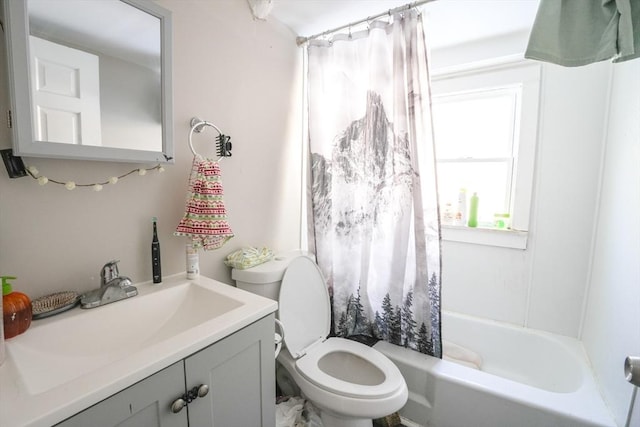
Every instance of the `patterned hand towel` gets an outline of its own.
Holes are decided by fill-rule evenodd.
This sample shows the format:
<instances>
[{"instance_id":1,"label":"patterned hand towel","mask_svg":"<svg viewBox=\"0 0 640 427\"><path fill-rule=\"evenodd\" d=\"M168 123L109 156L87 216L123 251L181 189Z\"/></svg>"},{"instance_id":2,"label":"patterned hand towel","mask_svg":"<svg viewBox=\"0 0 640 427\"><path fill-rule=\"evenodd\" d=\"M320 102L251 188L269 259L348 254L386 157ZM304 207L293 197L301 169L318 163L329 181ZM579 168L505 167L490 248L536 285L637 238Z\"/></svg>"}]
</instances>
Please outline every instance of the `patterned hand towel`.
<instances>
[{"instance_id":1,"label":"patterned hand towel","mask_svg":"<svg viewBox=\"0 0 640 427\"><path fill-rule=\"evenodd\" d=\"M189 188L184 216L177 227L174 235L191 237L194 248L199 249L210 250L219 248L234 236L227 220L227 214L223 199L223 188L221 182L221 171L217 161L196 155L193 160L192 170L189 181Z\"/></svg>"}]
</instances>

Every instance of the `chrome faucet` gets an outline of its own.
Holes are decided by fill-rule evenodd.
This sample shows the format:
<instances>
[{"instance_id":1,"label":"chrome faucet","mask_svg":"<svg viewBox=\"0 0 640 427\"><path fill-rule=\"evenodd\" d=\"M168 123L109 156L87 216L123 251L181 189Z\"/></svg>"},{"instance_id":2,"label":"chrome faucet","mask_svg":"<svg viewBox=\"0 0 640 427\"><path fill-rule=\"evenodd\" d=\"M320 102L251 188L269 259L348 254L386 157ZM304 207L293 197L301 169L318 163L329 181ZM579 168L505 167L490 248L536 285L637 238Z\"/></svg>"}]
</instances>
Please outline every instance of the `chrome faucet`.
<instances>
[{"instance_id":1,"label":"chrome faucet","mask_svg":"<svg viewBox=\"0 0 640 427\"><path fill-rule=\"evenodd\" d=\"M80 300L82 308L92 308L104 305L113 302L132 297L138 294L137 288L132 285L131 279L125 276L120 276L118 269L118 260L114 260L105 264L102 268L100 273L101 279L101 284L100 288L88 292L82 295Z\"/></svg>"},{"instance_id":2,"label":"chrome faucet","mask_svg":"<svg viewBox=\"0 0 640 427\"><path fill-rule=\"evenodd\" d=\"M101 279L101 287L105 286L115 278L119 277L118 264L117 266L118 260L114 260L105 264L102 268L100 273Z\"/></svg>"}]
</instances>

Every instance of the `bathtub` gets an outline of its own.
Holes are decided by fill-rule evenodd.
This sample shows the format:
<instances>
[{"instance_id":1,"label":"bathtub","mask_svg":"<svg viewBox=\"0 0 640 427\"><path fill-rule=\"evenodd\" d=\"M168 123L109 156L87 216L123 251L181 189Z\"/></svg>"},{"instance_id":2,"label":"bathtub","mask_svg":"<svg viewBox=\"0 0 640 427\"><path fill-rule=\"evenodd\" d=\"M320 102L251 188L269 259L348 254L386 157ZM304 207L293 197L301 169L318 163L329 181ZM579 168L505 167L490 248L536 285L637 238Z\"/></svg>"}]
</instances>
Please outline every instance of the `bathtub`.
<instances>
[{"instance_id":1,"label":"bathtub","mask_svg":"<svg viewBox=\"0 0 640 427\"><path fill-rule=\"evenodd\" d=\"M442 312L442 338L479 354L482 360L480 370L456 362L434 358L384 342L376 343L375 348L385 354L399 367L409 387L409 400L400 413L403 417L419 425L431 427L616 427L613 417L602 399L581 343L576 339L448 312Z\"/></svg>"}]
</instances>

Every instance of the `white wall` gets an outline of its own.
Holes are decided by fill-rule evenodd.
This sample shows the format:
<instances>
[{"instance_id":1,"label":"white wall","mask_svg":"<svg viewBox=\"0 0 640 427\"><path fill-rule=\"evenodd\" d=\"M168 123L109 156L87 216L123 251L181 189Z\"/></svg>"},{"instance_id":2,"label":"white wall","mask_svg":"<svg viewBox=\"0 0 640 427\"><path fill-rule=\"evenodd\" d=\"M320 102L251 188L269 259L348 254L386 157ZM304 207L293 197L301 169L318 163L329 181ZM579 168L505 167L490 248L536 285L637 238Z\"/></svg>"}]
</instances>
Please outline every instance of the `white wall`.
<instances>
[{"instance_id":1,"label":"white wall","mask_svg":"<svg viewBox=\"0 0 640 427\"><path fill-rule=\"evenodd\" d=\"M543 69L543 87L536 187L533 204L534 229L532 233L530 250L532 269L528 284L529 292L526 326L572 336L578 335L585 297L597 200L597 192L608 97L608 86L611 66L606 62L583 67L569 68L546 64Z\"/></svg>"},{"instance_id":2,"label":"white wall","mask_svg":"<svg viewBox=\"0 0 640 427\"><path fill-rule=\"evenodd\" d=\"M447 241L443 242L443 263L442 304L445 309L577 337L579 333L587 282L597 199L598 181L607 104L610 64L602 63L580 68L565 68L549 64L543 64L536 167L529 238L526 250L510 249ZM526 33L515 33L508 37L479 41L463 46L432 52L432 65L436 68L453 66L467 62L475 62L503 56L521 55L527 43Z\"/></svg>"},{"instance_id":3,"label":"white wall","mask_svg":"<svg viewBox=\"0 0 640 427\"><path fill-rule=\"evenodd\" d=\"M619 425L624 425L633 388L624 380L623 363L626 356L640 356L640 95L640 59L614 65L611 104L597 225L588 303L585 313L584 327L582 339L608 403ZM640 404L635 403L636 418L640 410Z\"/></svg>"},{"instance_id":4,"label":"white wall","mask_svg":"<svg viewBox=\"0 0 640 427\"><path fill-rule=\"evenodd\" d=\"M99 286L99 268L110 259L121 259L120 271L137 282L151 279L150 247L151 239L151 217L158 216L163 273L167 275L185 270L184 239L171 235L182 216L192 156L187 144L190 118L196 116L211 121L232 137L234 156L222 162L223 182L230 223L237 236L219 250L201 254L200 263L202 274L230 283L230 273L221 261L230 252L244 245L265 245L281 251L299 246L300 123L301 53L295 44L295 35L278 23L253 20L247 2L234 0L199 1L195 0L157 0L160 5L173 11L174 58L173 67L176 164L167 166L164 173L129 177L99 192L80 189L69 191L58 185L39 186L32 178L9 179L5 171L0 171L0 274L19 276L14 287L34 297L64 289L83 291ZM128 164L27 158L26 162L37 167L42 175L64 181L93 182L126 172L137 165ZM199 153L215 157L214 132L199 134L194 144ZM5 129L0 136L1 149L10 147ZM1 103L6 104L6 87L3 81L2 90ZM0 81L7 80L3 66Z\"/></svg>"}]
</instances>

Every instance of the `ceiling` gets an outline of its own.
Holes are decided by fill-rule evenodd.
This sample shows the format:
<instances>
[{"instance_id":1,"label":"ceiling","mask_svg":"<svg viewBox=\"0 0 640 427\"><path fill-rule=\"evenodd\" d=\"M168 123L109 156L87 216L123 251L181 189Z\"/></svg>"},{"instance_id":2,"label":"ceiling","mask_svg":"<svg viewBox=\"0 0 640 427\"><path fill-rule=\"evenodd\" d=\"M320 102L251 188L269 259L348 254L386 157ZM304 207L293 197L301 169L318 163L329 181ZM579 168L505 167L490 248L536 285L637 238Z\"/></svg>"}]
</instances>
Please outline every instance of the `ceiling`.
<instances>
[{"instance_id":1,"label":"ceiling","mask_svg":"<svg viewBox=\"0 0 640 427\"><path fill-rule=\"evenodd\" d=\"M436 0L419 7L425 14L425 23L431 46L435 48L462 43L474 39L485 38L518 31L529 30L533 22L540 0ZM309 36L360 20L412 2L412 0L273 0L273 7L269 19L273 18L285 24L299 36Z\"/></svg>"},{"instance_id":2,"label":"ceiling","mask_svg":"<svg viewBox=\"0 0 640 427\"><path fill-rule=\"evenodd\" d=\"M29 0L28 7L30 33L69 46L83 47L91 52L100 52L154 69L159 69L161 50L161 24L159 18L124 2L113 0L106 1L66 0L56 0L54 8L50 0ZM111 24L105 26L105 21Z\"/></svg>"}]
</instances>

